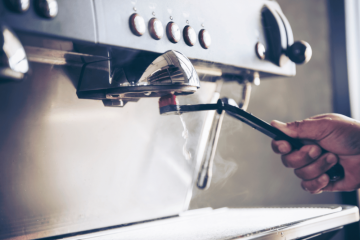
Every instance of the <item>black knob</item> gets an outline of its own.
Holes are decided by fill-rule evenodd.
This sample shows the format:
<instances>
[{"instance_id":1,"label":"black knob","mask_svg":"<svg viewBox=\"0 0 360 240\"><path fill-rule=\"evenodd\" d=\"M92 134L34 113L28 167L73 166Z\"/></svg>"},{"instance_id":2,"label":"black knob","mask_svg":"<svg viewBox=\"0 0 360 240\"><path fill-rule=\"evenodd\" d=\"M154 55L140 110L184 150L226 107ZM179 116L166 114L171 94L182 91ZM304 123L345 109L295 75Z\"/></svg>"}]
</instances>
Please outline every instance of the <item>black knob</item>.
<instances>
[{"instance_id":1,"label":"black knob","mask_svg":"<svg viewBox=\"0 0 360 240\"><path fill-rule=\"evenodd\" d=\"M291 61L292 61L297 64L302 64L306 63L311 59L312 53L312 49L308 42L302 41L297 41L292 44L287 50L287 54Z\"/></svg>"}]
</instances>

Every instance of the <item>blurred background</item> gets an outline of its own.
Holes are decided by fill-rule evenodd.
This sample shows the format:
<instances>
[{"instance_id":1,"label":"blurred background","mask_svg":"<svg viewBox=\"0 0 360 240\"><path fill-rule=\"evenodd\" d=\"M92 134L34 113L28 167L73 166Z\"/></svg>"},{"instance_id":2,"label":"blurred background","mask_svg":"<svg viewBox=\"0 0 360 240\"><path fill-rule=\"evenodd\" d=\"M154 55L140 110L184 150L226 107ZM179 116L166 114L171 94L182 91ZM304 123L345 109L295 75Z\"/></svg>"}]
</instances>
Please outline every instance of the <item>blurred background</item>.
<instances>
[{"instance_id":1,"label":"blurred background","mask_svg":"<svg viewBox=\"0 0 360 240\"><path fill-rule=\"evenodd\" d=\"M336 112L350 116L350 109L348 88L345 41L345 1L335 0L277 0L288 19L293 29L295 39L306 39L312 47L313 55L309 64L297 66L296 76L291 78L279 78L261 81L259 87L254 85L248 111L268 122L275 119L286 122L304 119L322 113ZM235 207L246 207L303 204L348 204L357 205L357 197L355 192L349 193L324 193L316 195L312 195L302 189L300 185L300 180L294 174L292 169L288 169L283 166L280 157L271 150L271 142L269 138L235 119L225 115L217 153L214 163L214 178L211 187L205 191L194 188L194 193L190 208L210 207L217 208L224 206ZM358 223L346 227L336 235L335 239L358 239ZM222 90L222 95L238 100L242 88L235 83L225 83Z\"/></svg>"}]
</instances>

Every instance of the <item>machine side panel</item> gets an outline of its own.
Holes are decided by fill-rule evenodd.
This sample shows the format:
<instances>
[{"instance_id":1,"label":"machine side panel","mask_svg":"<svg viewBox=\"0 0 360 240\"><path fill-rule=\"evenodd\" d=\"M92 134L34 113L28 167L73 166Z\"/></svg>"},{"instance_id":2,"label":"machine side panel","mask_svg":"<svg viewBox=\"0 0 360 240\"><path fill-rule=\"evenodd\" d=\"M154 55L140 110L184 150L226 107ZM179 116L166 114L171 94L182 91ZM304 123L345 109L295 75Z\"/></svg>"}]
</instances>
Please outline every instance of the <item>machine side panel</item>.
<instances>
[{"instance_id":1,"label":"machine side panel","mask_svg":"<svg viewBox=\"0 0 360 240\"><path fill-rule=\"evenodd\" d=\"M62 0L58 2L58 14L55 18L49 19L42 17L37 13L35 7L36 1L30 1L30 8L24 13L17 13L10 11L4 3L6 1L0 1L1 17L1 21L11 27L15 30L36 33L43 35L54 36L62 38L68 38L93 42L96 42L96 30L94 9L92 0Z\"/></svg>"}]
</instances>

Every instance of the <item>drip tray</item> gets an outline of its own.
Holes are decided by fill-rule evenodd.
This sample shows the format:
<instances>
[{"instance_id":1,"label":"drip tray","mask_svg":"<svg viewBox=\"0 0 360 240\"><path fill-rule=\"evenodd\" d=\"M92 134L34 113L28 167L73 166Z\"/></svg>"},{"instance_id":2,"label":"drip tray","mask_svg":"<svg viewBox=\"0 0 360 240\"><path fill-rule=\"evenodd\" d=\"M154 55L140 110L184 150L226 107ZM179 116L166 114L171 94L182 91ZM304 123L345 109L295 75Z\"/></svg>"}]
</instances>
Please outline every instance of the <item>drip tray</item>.
<instances>
[{"instance_id":1,"label":"drip tray","mask_svg":"<svg viewBox=\"0 0 360 240\"><path fill-rule=\"evenodd\" d=\"M279 239L286 240L303 238L307 236L316 236L334 230L338 229L347 224L355 222L359 220L359 212L358 207L342 205L312 205L310 206L282 207L264 208L222 208L213 210L209 208L193 210L182 213L179 217L161 220L124 227L96 233L67 238L67 240L73 239L108 240L112 239L121 240L154 240L183 239L195 240L206 239L216 240L219 239Z\"/></svg>"}]
</instances>

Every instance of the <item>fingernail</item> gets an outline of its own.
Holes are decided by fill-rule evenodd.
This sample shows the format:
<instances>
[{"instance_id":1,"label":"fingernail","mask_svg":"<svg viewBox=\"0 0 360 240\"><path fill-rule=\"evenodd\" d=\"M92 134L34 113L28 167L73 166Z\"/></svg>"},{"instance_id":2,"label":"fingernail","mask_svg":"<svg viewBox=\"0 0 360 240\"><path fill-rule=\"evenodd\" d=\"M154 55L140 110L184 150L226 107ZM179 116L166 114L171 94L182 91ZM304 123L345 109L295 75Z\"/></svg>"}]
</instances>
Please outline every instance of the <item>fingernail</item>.
<instances>
[{"instance_id":1,"label":"fingernail","mask_svg":"<svg viewBox=\"0 0 360 240\"><path fill-rule=\"evenodd\" d=\"M284 144L280 144L278 147L279 152L282 153L287 153L288 151L287 146Z\"/></svg>"},{"instance_id":2,"label":"fingernail","mask_svg":"<svg viewBox=\"0 0 360 240\"><path fill-rule=\"evenodd\" d=\"M314 193L315 194L320 194L324 191L321 190L321 191Z\"/></svg>"},{"instance_id":3,"label":"fingernail","mask_svg":"<svg viewBox=\"0 0 360 240\"><path fill-rule=\"evenodd\" d=\"M315 160L316 159L321 155L321 151L319 151L319 148L314 146L315 147L312 147L309 151L309 156L313 159Z\"/></svg>"},{"instance_id":4,"label":"fingernail","mask_svg":"<svg viewBox=\"0 0 360 240\"><path fill-rule=\"evenodd\" d=\"M337 161L337 157L333 154L329 154L326 158L326 162L330 165L336 163Z\"/></svg>"},{"instance_id":5,"label":"fingernail","mask_svg":"<svg viewBox=\"0 0 360 240\"><path fill-rule=\"evenodd\" d=\"M282 122L277 120L273 120L271 123L271 125L286 125L286 124Z\"/></svg>"}]
</instances>

